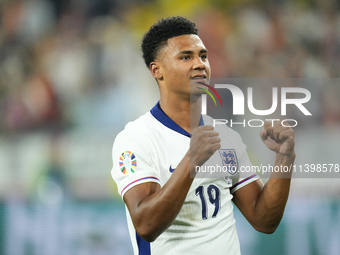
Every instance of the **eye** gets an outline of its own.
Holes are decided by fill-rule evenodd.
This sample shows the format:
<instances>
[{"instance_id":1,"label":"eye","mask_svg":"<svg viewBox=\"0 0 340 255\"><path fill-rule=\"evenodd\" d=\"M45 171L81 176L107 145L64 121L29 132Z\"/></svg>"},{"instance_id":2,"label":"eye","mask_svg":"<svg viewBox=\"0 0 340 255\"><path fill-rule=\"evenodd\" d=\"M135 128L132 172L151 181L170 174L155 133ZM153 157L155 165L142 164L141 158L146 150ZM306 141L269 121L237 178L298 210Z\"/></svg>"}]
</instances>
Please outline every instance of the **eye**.
<instances>
[{"instance_id":1,"label":"eye","mask_svg":"<svg viewBox=\"0 0 340 255\"><path fill-rule=\"evenodd\" d=\"M180 59L186 60L190 60L191 58L191 57L187 55L187 56L180 57L182 58Z\"/></svg>"},{"instance_id":2,"label":"eye","mask_svg":"<svg viewBox=\"0 0 340 255\"><path fill-rule=\"evenodd\" d=\"M206 60L207 59L207 55L203 55L199 56L202 57L200 58Z\"/></svg>"}]
</instances>

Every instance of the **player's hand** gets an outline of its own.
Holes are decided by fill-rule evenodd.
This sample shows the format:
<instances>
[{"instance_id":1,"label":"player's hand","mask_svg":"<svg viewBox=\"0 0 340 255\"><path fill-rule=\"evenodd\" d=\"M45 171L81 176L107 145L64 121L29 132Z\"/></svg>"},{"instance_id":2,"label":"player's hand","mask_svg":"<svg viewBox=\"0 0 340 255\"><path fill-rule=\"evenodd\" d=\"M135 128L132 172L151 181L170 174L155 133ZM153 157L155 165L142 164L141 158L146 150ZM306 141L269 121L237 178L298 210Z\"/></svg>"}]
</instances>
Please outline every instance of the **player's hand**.
<instances>
[{"instance_id":1,"label":"player's hand","mask_svg":"<svg viewBox=\"0 0 340 255\"><path fill-rule=\"evenodd\" d=\"M217 150L221 147L221 139L218 137L219 133L215 131L211 125L207 125L203 126L199 126L192 131L192 135L190 143L190 147L189 151L190 155L190 161L193 166L202 166L215 152Z\"/></svg>"},{"instance_id":2,"label":"player's hand","mask_svg":"<svg viewBox=\"0 0 340 255\"><path fill-rule=\"evenodd\" d=\"M266 145L269 149L277 153L279 153L285 156L289 156L294 154L294 149L295 143L294 136L294 132L291 127L290 128L286 122L282 123L286 126L282 126L281 121L276 121L272 122L265 122L263 130L261 130L260 135L262 140Z\"/></svg>"}]
</instances>

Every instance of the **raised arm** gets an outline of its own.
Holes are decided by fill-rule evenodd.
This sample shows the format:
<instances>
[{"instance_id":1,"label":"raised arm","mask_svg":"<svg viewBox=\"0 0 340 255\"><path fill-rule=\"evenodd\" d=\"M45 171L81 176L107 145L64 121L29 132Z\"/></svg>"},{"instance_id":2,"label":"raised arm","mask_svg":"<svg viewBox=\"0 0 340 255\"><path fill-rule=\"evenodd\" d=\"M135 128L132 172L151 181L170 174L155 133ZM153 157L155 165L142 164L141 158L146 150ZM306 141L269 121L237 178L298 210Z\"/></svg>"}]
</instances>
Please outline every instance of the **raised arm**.
<instances>
[{"instance_id":1,"label":"raised arm","mask_svg":"<svg viewBox=\"0 0 340 255\"><path fill-rule=\"evenodd\" d=\"M265 233L273 233L276 229L281 221L288 198L291 179L291 172L282 173L280 172L274 172L264 187L259 180L258 180L243 187L235 192L234 195L233 201L245 217L256 230ZM274 122L273 128L271 123L266 122L263 130L262 130L260 135L262 140L270 150L276 152L275 166L286 166L290 168L295 159L294 144L295 146L294 135L294 131L289 127L282 126L280 122Z\"/></svg>"},{"instance_id":2,"label":"raised arm","mask_svg":"<svg viewBox=\"0 0 340 255\"><path fill-rule=\"evenodd\" d=\"M200 126L193 131L190 146L191 147L177 167L170 178L162 188L158 184L150 182L137 185L126 192L123 198L129 211L135 228L138 234L146 241L152 242L169 227L178 214L184 202L193 180L190 176L190 171L194 172L196 166L200 166L213 155L216 150L220 148L220 139L217 132L214 131L212 126Z\"/></svg>"}]
</instances>

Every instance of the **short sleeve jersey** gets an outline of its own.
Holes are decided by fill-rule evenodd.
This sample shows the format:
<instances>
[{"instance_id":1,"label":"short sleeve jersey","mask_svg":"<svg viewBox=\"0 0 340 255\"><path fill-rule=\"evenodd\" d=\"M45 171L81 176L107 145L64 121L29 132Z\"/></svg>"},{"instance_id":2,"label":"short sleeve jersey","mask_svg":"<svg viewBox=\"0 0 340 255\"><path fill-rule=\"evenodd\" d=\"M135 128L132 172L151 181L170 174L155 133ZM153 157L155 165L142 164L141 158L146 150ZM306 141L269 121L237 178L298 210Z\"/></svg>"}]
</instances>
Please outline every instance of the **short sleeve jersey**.
<instances>
[{"instance_id":1,"label":"short sleeve jersey","mask_svg":"<svg viewBox=\"0 0 340 255\"><path fill-rule=\"evenodd\" d=\"M131 241L135 255L207 254L228 254L233 255L240 254L240 248L233 214L232 195L235 191L259 178L256 174L248 173L241 173L237 170L242 166L251 166L246 151L246 147L237 133L225 125L219 125L214 128L220 134L221 146L201 168L203 175L195 178L187 195L184 203L178 215L170 227L159 236L155 241L150 243L143 240L134 229L130 215L126 207L127 219ZM174 122L165 114L157 103L153 109L136 120L127 124L124 130L118 134L114 142L112 155L113 159L112 177L117 184L119 193L123 197L128 190L141 183L152 182L158 183L162 187L169 179L182 159L189 149L191 135ZM220 169L225 168L224 177L213 177L207 171L210 165ZM199 125L207 124L212 125L212 118L204 114Z\"/></svg>"}]
</instances>

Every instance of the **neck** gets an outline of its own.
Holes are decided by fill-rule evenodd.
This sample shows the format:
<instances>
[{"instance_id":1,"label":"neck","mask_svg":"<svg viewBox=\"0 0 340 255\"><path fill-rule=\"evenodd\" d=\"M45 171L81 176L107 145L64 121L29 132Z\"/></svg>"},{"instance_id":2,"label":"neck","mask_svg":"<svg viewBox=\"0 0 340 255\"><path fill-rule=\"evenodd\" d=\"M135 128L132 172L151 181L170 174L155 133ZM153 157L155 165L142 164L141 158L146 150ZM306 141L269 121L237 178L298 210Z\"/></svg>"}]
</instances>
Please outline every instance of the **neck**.
<instances>
[{"instance_id":1,"label":"neck","mask_svg":"<svg viewBox=\"0 0 340 255\"><path fill-rule=\"evenodd\" d=\"M194 128L199 126L201 115L201 98L197 98L189 100L181 100L169 97L170 96L162 95L160 101L160 106L167 115L169 117L187 132L190 133L190 130Z\"/></svg>"}]
</instances>

